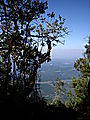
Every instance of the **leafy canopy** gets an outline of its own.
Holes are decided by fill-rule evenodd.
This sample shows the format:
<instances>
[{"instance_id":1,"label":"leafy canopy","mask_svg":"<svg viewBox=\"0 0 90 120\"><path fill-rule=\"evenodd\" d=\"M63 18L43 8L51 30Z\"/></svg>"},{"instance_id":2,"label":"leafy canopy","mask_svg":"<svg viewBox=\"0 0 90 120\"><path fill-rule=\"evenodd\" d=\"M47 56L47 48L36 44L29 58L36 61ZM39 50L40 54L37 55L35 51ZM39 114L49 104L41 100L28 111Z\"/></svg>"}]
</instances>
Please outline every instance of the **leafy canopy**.
<instances>
[{"instance_id":1,"label":"leafy canopy","mask_svg":"<svg viewBox=\"0 0 90 120\"><path fill-rule=\"evenodd\" d=\"M27 96L31 92L35 83L35 77L37 73L37 70L43 62L47 61L48 63L50 60L50 54L52 47L57 45L57 43L65 43L60 38L65 36L63 35L67 34L67 32L66 28L64 26L65 19L63 19L60 15L58 19L55 18L55 14L54 12L45 14L45 10L47 9L47 1L43 2L38 0L1 0L0 3L0 50L2 74L0 86L5 85L4 87L7 95L7 89L15 88L16 91L21 91L20 93L25 92L23 93Z\"/></svg>"}]
</instances>

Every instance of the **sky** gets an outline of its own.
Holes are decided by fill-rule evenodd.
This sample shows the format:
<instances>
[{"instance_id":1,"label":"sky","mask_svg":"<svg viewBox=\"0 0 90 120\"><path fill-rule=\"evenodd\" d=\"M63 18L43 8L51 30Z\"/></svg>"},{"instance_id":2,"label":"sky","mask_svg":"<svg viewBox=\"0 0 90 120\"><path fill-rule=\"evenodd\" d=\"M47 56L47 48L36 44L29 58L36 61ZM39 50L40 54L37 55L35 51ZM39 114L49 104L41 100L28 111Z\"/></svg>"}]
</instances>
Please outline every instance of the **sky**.
<instances>
[{"instance_id":1,"label":"sky","mask_svg":"<svg viewBox=\"0 0 90 120\"><path fill-rule=\"evenodd\" d=\"M69 53L71 51L68 51L70 49L74 51L76 49L84 49L85 44L88 42L88 37L90 34L90 0L48 0L48 11L50 12L54 11L56 15L57 18L60 15L64 18L66 19L65 24L66 27L68 27L69 35L68 35L64 38L65 40L65 45L62 45L60 44L51 51L57 55L57 52L61 50L62 49L66 49ZM80 50L79 52L81 52Z\"/></svg>"},{"instance_id":2,"label":"sky","mask_svg":"<svg viewBox=\"0 0 90 120\"><path fill-rule=\"evenodd\" d=\"M62 48L66 48L67 50L67 48L76 49L82 49L84 44L86 44L88 40L88 36L90 35L90 5L89 7L90 0L48 0L48 9L50 12L53 11L55 12L57 18L60 15L66 19L65 24L66 27L68 27L68 31L70 31L69 35L65 37L65 45L63 46L61 45Z\"/></svg>"}]
</instances>

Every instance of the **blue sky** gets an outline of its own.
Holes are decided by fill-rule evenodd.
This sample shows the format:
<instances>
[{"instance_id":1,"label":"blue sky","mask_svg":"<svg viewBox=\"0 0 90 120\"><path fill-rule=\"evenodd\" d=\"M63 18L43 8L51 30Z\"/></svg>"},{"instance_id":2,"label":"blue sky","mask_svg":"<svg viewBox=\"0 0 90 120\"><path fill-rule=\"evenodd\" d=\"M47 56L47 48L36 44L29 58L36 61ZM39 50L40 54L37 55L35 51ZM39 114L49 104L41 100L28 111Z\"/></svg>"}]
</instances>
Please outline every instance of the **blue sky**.
<instances>
[{"instance_id":1,"label":"blue sky","mask_svg":"<svg viewBox=\"0 0 90 120\"><path fill-rule=\"evenodd\" d=\"M90 35L90 5L89 7L90 0L48 0L48 11L50 12L54 11L56 15L57 18L59 15L59 14L66 19L65 26L68 27L68 30L71 31L68 36L65 37L65 44L64 46L59 44L57 48L54 49L58 49L83 49L85 44L86 44L88 40L88 36Z\"/></svg>"}]
</instances>

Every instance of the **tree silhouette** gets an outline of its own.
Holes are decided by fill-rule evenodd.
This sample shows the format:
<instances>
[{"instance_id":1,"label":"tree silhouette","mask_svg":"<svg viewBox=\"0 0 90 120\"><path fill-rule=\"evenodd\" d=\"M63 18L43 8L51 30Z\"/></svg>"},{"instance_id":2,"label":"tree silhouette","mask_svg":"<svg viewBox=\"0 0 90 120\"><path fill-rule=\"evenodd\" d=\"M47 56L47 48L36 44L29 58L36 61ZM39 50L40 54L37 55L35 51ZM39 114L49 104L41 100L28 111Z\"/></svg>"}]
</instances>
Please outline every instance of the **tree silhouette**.
<instances>
[{"instance_id":1,"label":"tree silhouette","mask_svg":"<svg viewBox=\"0 0 90 120\"><path fill-rule=\"evenodd\" d=\"M65 43L60 38L64 36L67 32L66 28L64 26L65 19L60 16L56 20L54 12L45 14L45 10L47 9L47 1L43 2L38 0L1 0L0 3L0 67L1 65L0 72L0 89L2 95L6 95L16 93L24 95L25 97L29 95L32 90L34 85L35 85L35 78L37 73L37 69L41 66L40 65L46 61L49 62L50 60L50 54L52 47L57 45L57 43Z\"/></svg>"}]
</instances>

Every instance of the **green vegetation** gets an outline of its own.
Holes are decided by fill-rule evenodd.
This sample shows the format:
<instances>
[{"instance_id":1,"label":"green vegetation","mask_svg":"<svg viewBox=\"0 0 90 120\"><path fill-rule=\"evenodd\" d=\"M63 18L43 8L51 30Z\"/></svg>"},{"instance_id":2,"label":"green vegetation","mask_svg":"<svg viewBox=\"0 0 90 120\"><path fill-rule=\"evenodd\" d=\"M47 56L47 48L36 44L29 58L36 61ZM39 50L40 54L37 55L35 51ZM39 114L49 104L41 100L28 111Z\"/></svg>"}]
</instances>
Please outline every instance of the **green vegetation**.
<instances>
[{"instance_id":1,"label":"green vegetation","mask_svg":"<svg viewBox=\"0 0 90 120\"><path fill-rule=\"evenodd\" d=\"M55 95L51 103L49 104L54 105L57 107L62 106L62 104L60 100L61 95L60 92L61 90L64 94L64 90L61 88L64 86L64 82L62 81L58 78L57 78L55 82L53 80L53 85L55 93Z\"/></svg>"},{"instance_id":2,"label":"green vegetation","mask_svg":"<svg viewBox=\"0 0 90 120\"><path fill-rule=\"evenodd\" d=\"M84 54L84 57L77 60L74 65L75 69L76 69L82 73L82 75L77 78L73 78L72 81L72 87L74 92L72 92L69 90L67 95L68 97L68 101L66 102L66 106L69 107L70 107L78 111L81 110L85 110L87 106L88 98L88 90L90 90L89 86L90 87L89 85L88 87L88 84L90 80L90 37L88 43L88 44L85 45L86 50Z\"/></svg>"},{"instance_id":3,"label":"green vegetation","mask_svg":"<svg viewBox=\"0 0 90 120\"><path fill-rule=\"evenodd\" d=\"M66 102L66 106L72 108L77 111L82 110L84 110L86 106L87 101L86 101L88 94L87 89L88 91L88 83L87 85L88 80L85 78L80 77L76 78L73 78L72 81L72 87L73 91L72 93L70 89L67 94L67 98L68 100Z\"/></svg>"}]
</instances>

